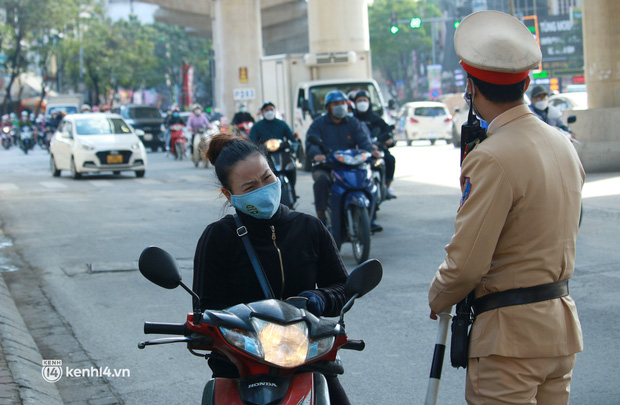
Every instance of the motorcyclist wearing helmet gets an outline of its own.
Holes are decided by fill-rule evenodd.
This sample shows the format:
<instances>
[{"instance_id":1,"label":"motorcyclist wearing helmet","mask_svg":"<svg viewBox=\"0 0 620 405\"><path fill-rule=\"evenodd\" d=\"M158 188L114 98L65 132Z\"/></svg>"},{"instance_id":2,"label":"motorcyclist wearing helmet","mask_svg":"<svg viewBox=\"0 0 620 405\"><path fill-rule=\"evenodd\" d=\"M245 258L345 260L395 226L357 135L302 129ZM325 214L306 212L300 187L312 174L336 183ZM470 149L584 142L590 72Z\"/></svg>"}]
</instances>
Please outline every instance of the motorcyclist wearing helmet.
<instances>
[{"instance_id":1,"label":"motorcyclist wearing helmet","mask_svg":"<svg viewBox=\"0 0 620 405\"><path fill-rule=\"evenodd\" d=\"M393 147L395 143L392 133L393 127L387 124L379 115L372 111L372 106L369 93L364 90L359 90L354 97L355 107L355 117L362 122L366 124L371 134L371 137L376 139L379 149L383 151L386 171L386 187L387 185L386 199L396 198L391 187L394 178L395 166L395 157L389 152L389 148Z\"/></svg>"},{"instance_id":2,"label":"motorcyclist wearing helmet","mask_svg":"<svg viewBox=\"0 0 620 405\"><path fill-rule=\"evenodd\" d=\"M267 100L260 109L263 119L257 122L250 130L249 139L257 144L261 144L270 139L288 140L291 144L297 142L291 129L285 121L276 118L276 106L271 102Z\"/></svg>"},{"instance_id":3,"label":"motorcyclist wearing helmet","mask_svg":"<svg viewBox=\"0 0 620 405\"><path fill-rule=\"evenodd\" d=\"M89 113L91 112L91 108L90 105L86 104L83 104L81 107L81 112L84 113Z\"/></svg>"},{"instance_id":4,"label":"motorcyclist wearing helmet","mask_svg":"<svg viewBox=\"0 0 620 405\"><path fill-rule=\"evenodd\" d=\"M360 148L370 152L376 157L380 157L380 153L374 147L367 132L363 128L362 123L353 117L347 117L347 97L342 91L334 90L326 95L324 103L327 113L315 119L306 133L306 151L308 159L317 163L324 162L326 157L318 146L309 142L308 138L313 135L321 139L325 146L333 150ZM331 170L320 166L314 166L313 171L315 208L318 218L325 223L327 218L326 216L327 202L331 187Z\"/></svg>"},{"instance_id":5,"label":"motorcyclist wearing helmet","mask_svg":"<svg viewBox=\"0 0 620 405\"><path fill-rule=\"evenodd\" d=\"M239 103L239 110L233 117L231 123L234 125L238 125L244 122L250 122L255 123L255 120L252 116L247 110L247 106L246 104L242 102L243 103Z\"/></svg>"},{"instance_id":6,"label":"motorcyclist wearing helmet","mask_svg":"<svg viewBox=\"0 0 620 405\"><path fill-rule=\"evenodd\" d=\"M192 135L190 146L190 150L193 155L193 146L195 137L198 133L201 128L205 130L211 128L211 124L206 116L202 111L202 106L199 104L194 104L192 110L192 114L187 120L187 128L191 131Z\"/></svg>"},{"instance_id":7,"label":"motorcyclist wearing helmet","mask_svg":"<svg viewBox=\"0 0 620 405\"><path fill-rule=\"evenodd\" d=\"M548 104L548 91L541 85L535 85L530 94L531 103L529 107L532 112L540 119L544 122L552 126L559 128L564 131L570 133L569 128L563 123L561 111L557 108Z\"/></svg>"},{"instance_id":8,"label":"motorcyclist wearing helmet","mask_svg":"<svg viewBox=\"0 0 620 405\"><path fill-rule=\"evenodd\" d=\"M21 134L22 128L29 127L31 131L33 139L32 138L33 142L36 142L37 131L36 126L30 119L29 113L25 110L20 113L20 119L18 125L18 133ZM21 144L22 142L21 136L19 135L18 140Z\"/></svg>"}]
</instances>

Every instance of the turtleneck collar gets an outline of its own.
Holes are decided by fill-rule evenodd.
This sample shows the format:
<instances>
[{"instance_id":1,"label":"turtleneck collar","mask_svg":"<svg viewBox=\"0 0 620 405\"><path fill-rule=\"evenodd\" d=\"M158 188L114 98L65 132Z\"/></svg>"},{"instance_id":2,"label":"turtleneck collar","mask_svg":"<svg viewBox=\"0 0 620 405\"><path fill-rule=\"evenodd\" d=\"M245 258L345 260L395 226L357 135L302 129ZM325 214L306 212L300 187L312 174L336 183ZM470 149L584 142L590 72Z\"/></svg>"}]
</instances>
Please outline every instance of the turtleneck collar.
<instances>
[{"instance_id":1,"label":"turtleneck collar","mask_svg":"<svg viewBox=\"0 0 620 405\"><path fill-rule=\"evenodd\" d=\"M251 216L240 211L235 209L236 213L241 219L244 225L248 227L259 227L264 226L277 225L284 220L288 214L290 210L287 206L281 204L276 212L271 218L267 219L259 219Z\"/></svg>"}]
</instances>

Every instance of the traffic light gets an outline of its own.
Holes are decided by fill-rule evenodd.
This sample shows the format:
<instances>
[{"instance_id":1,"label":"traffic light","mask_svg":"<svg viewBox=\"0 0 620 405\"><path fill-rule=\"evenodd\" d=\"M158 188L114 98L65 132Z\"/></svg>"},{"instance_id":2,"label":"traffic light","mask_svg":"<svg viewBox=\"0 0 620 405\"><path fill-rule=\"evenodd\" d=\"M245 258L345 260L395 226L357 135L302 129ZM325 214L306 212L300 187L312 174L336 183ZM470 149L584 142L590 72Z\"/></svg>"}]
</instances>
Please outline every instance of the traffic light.
<instances>
[{"instance_id":1,"label":"traffic light","mask_svg":"<svg viewBox=\"0 0 620 405\"><path fill-rule=\"evenodd\" d=\"M457 29L460 24L460 21L455 21L453 26L454 26L455 29Z\"/></svg>"},{"instance_id":2,"label":"traffic light","mask_svg":"<svg viewBox=\"0 0 620 405\"><path fill-rule=\"evenodd\" d=\"M397 34L399 30L397 16L395 12L392 12L391 15L390 23L391 25L390 32L393 34Z\"/></svg>"},{"instance_id":3,"label":"traffic light","mask_svg":"<svg viewBox=\"0 0 620 405\"><path fill-rule=\"evenodd\" d=\"M416 29L420 28L422 23L422 19L418 17L412 17L410 21L410 26L412 29Z\"/></svg>"}]
</instances>

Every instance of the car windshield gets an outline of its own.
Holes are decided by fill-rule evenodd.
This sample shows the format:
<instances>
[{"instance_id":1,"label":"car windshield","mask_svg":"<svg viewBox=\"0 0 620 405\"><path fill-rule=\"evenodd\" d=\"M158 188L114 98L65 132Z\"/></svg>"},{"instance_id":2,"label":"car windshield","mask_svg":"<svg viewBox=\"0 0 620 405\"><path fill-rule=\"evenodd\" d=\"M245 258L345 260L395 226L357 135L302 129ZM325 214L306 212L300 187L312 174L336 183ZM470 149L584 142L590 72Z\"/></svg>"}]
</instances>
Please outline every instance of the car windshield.
<instances>
[{"instance_id":1,"label":"car windshield","mask_svg":"<svg viewBox=\"0 0 620 405\"><path fill-rule=\"evenodd\" d=\"M76 119L75 124L77 135L95 135L118 134L130 134L131 130L127 124L121 118L113 118L102 117L98 118Z\"/></svg>"},{"instance_id":2,"label":"car windshield","mask_svg":"<svg viewBox=\"0 0 620 405\"><path fill-rule=\"evenodd\" d=\"M129 118L135 119L150 118L161 118L161 115L157 109L152 107L130 107L128 111Z\"/></svg>"},{"instance_id":3,"label":"car windshield","mask_svg":"<svg viewBox=\"0 0 620 405\"><path fill-rule=\"evenodd\" d=\"M416 109L415 107L414 115L418 116L429 117L433 117L446 115L446 110L442 107L417 107Z\"/></svg>"},{"instance_id":4,"label":"car windshield","mask_svg":"<svg viewBox=\"0 0 620 405\"><path fill-rule=\"evenodd\" d=\"M310 95L309 100L313 116L325 113L326 111L324 104L325 97L330 92L336 90L341 90L346 96L352 92L356 93L361 90L367 91L370 95L372 109L376 111L383 108L376 88L373 83L365 82L360 83L341 83L329 85L315 86L310 88Z\"/></svg>"}]
</instances>

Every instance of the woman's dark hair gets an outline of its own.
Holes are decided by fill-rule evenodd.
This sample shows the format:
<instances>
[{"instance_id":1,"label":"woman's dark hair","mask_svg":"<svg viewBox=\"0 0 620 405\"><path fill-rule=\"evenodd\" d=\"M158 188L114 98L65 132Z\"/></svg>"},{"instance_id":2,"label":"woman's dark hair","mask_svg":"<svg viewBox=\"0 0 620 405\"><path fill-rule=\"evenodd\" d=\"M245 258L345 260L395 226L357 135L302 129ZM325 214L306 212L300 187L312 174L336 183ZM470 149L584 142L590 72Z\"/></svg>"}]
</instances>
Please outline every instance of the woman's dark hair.
<instances>
[{"instance_id":1,"label":"woman's dark hair","mask_svg":"<svg viewBox=\"0 0 620 405\"><path fill-rule=\"evenodd\" d=\"M252 154L264 155L258 146L252 142L227 133L220 133L213 136L209 143L206 155L211 164L215 167L215 172L219 181L224 188L230 190L229 181L229 175L232 168L239 162L245 159Z\"/></svg>"},{"instance_id":2,"label":"woman's dark hair","mask_svg":"<svg viewBox=\"0 0 620 405\"><path fill-rule=\"evenodd\" d=\"M470 78L485 98L494 103L509 103L522 99L525 92L525 84L527 79L511 85L501 85L489 83L476 78L468 74L468 78Z\"/></svg>"}]
</instances>

